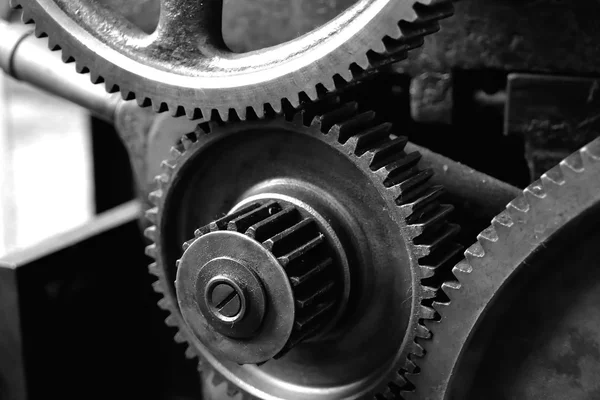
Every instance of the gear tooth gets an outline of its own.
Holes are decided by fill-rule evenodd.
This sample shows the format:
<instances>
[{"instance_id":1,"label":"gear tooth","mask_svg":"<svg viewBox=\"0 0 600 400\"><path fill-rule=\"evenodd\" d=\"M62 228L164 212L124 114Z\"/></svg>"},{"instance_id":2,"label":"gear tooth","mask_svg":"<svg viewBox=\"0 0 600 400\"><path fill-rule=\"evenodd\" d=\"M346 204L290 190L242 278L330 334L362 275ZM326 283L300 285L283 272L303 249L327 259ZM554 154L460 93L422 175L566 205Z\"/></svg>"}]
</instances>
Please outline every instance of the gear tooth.
<instances>
[{"instance_id":1,"label":"gear tooth","mask_svg":"<svg viewBox=\"0 0 600 400\"><path fill-rule=\"evenodd\" d=\"M145 211L145 216L151 223L155 224L157 223L158 209L159 208L154 207Z\"/></svg>"},{"instance_id":2,"label":"gear tooth","mask_svg":"<svg viewBox=\"0 0 600 400\"><path fill-rule=\"evenodd\" d=\"M524 222L530 209L530 206L526 199L524 195L521 195L514 199L507 205L506 209L513 222L520 223Z\"/></svg>"},{"instance_id":3,"label":"gear tooth","mask_svg":"<svg viewBox=\"0 0 600 400\"><path fill-rule=\"evenodd\" d=\"M333 77L325 77L322 79L321 86L324 87L327 92L333 92L337 90L335 83L333 79Z\"/></svg>"},{"instance_id":4,"label":"gear tooth","mask_svg":"<svg viewBox=\"0 0 600 400\"><path fill-rule=\"evenodd\" d=\"M19 0L10 0L10 2L9 3L11 8L16 9L21 9L22 7Z\"/></svg>"},{"instance_id":5,"label":"gear tooth","mask_svg":"<svg viewBox=\"0 0 600 400\"><path fill-rule=\"evenodd\" d=\"M355 135L348 139L348 142L353 146L354 152L357 156L360 156L375 146L383 141L388 141L392 125L390 122L385 122L369 128Z\"/></svg>"},{"instance_id":6,"label":"gear tooth","mask_svg":"<svg viewBox=\"0 0 600 400\"><path fill-rule=\"evenodd\" d=\"M34 35L38 38L44 38L48 36L45 31L44 31L40 25L36 25L34 28Z\"/></svg>"},{"instance_id":7,"label":"gear tooth","mask_svg":"<svg viewBox=\"0 0 600 400\"><path fill-rule=\"evenodd\" d=\"M473 262L475 260L483 258L485 256L485 252L484 249L479 242L476 242L476 243L472 245L465 251L465 255L466 257L469 262Z\"/></svg>"},{"instance_id":8,"label":"gear tooth","mask_svg":"<svg viewBox=\"0 0 600 400\"><path fill-rule=\"evenodd\" d=\"M163 191L166 187L168 184L169 180L169 176L166 174L159 174L161 175L157 175L154 179L155 184L157 189Z\"/></svg>"},{"instance_id":9,"label":"gear tooth","mask_svg":"<svg viewBox=\"0 0 600 400\"><path fill-rule=\"evenodd\" d=\"M446 224L440 231L426 238L415 240L415 252L418 258L422 258L430 255L444 244L449 242L460 231L460 227L455 224ZM428 236L425 232L424 236Z\"/></svg>"},{"instance_id":10,"label":"gear tooth","mask_svg":"<svg viewBox=\"0 0 600 400\"><path fill-rule=\"evenodd\" d=\"M415 329L416 331L415 333L416 337L423 339L430 339L432 335L431 334L430 330L425 326L419 323L415 325Z\"/></svg>"},{"instance_id":11,"label":"gear tooth","mask_svg":"<svg viewBox=\"0 0 600 400\"><path fill-rule=\"evenodd\" d=\"M64 49L62 49L61 55L61 59L63 62L64 63L71 63L75 61L75 59Z\"/></svg>"},{"instance_id":12,"label":"gear tooth","mask_svg":"<svg viewBox=\"0 0 600 400\"><path fill-rule=\"evenodd\" d=\"M135 93L128 89L121 87L120 90L120 92L122 99L126 101L135 99Z\"/></svg>"},{"instance_id":13,"label":"gear tooth","mask_svg":"<svg viewBox=\"0 0 600 400\"><path fill-rule=\"evenodd\" d=\"M159 113L168 112L169 108L166 102L162 102L155 99L154 101L150 101L150 99L147 100L149 101L145 103L146 107L151 105L154 112ZM129 100L131 95L129 94L133 92L126 92L126 94L128 98L125 100ZM137 100L139 105L140 100L139 98L135 100ZM144 104L144 98L140 101ZM136 95L133 95L132 99Z\"/></svg>"},{"instance_id":14,"label":"gear tooth","mask_svg":"<svg viewBox=\"0 0 600 400\"><path fill-rule=\"evenodd\" d=\"M331 111L329 111L319 116L315 117L320 125L320 129L322 133L326 133L330 132L334 125L350 118L355 115L358 109L358 104L355 102L349 102ZM313 124L310 126L316 126L313 119Z\"/></svg>"},{"instance_id":15,"label":"gear tooth","mask_svg":"<svg viewBox=\"0 0 600 400\"><path fill-rule=\"evenodd\" d=\"M170 150L170 155L173 163L176 163L183 154L177 146L173 146Z\"/></svg>"},{"instance_id":16,"label":"gear tooth","mask_svg":"<svg viewBox=\"0 0 600 400\"><path fill-rule=\"evenodd\" d=\"M82 74L89 73L89 71L88 67L83 64L83 62L79 61L76 58L75 63L75 68L76 72Z\"/></svg>"},{"instance_id":17,"label":"gear tooth","mask_svg":"<svg viewBox=\"0 0 600 400\"><path fill-rule=\"evenodd\" d=\"M370 151L371 156L369 162L369 166L372 171L376 171L385 166L389 161L389 160L399 156L397 154L402 154L407 142L407 137L399 136L392 140L386 142Z\"/></svg>"},{"instance_id":18,"label":"gear tooth","mask_svg":"<svg viewBox=\"0 0 600 400\"><path fill-rule=\"evenodd\" d=\"M183 251L187 250L196 239L196 238L189 240L185 242L184 243L182 246Z\"/></svg>"},{"instance_id":19,"label":"gear tooth","mask_svg":"<svg viewBox=\"0 0 600 400\"><path fill-rule=\"evenodd\" d=\"M307 86L304 91L311 102L312 101L317 101L318 99L318 94L316 86Z\"/></svg>"},{"instance_id":20,"label":"gear tooth","mask_svg":"<svg viewBox=\"0 0 600 400\"><path fill-rule=\"evenodd\" d=\"M166 297L162 297L157 303L159 307L160 308L166 311L170 311L171 310L170 303ZM159 293L163 294L162 289L159 284L159 286L158 286L161 290ZM157 290L155 285L153 285L154 289Z\"/></svg>"},{"instance_id":21,"label":"gear tooth","mask_svg":"<svg viewBox=\"0 0 600 400\"><path fill-rule=\"evenodd\" d=\"M434 298L437 294L437 289L428 286L422 285L421 288L421 295L422 299L430 299Z\"/></svg>"},{"instance_id":22,"label":"gear tooth","mask_svg":"<svg viewBox=\"0 0 600 400\"><path fill-rule=\"evenodd\" d=\"M164 289L162 285L160 280L158 280L152 283L153 288L156 293L164 294Z\"/></svg>"},{"instance_id":23,"label":"gear tooth","mask_svg":"<svg viewBox=\"0 0 600 400\"><path fill-rule=\"evenodd\" d=\"M184 107L184 111L186 116L189 120L195 120L205 118L204 116L208 114L203 114L203 113L199 108L193 107Z\"/></svg>"},{"instance_id":24,"label":"gear tooth","mask_svg":"<svg viewBox=\"0 0 600 400\"><path fill-rule=\"evenodd\" d=\"M299 92L289 93L288 97L281 100L281 105L283 110L290 107L293 109L297 109L300 105L300 96Z\"/></svg>"},{"instance_id":25,"label":"gear tooth","mask_svg":"<svg viewBox=\"0 0 600 400\"><path fill-rule=\"evenodd\" d=\"M589 143L580 150L584 161L584 165L596 164L600 159L600 139L596 138L596 139Z\"/></svg>"},{"instance_id":26,"label":"gear tooth","mask_svg":"<svg viewBox=\"0 0 600 400\"><path fill-rule=\"evenodd\" d=\"M434 319L436 316L436 312L433 308L425 306L426 305L421 305L420 307L421 311L420 313L420 317L424 319Z\"/></svg>"},{"instance_id":27,"label":"gear tooth","mask_svg":"<svg viewBox=\"0 0 600 400\"><path fill-rule=\"evenodd\" d=\"M171 160L163 160L161 163L161 167L163 171L167 174L169 174L176 168L177 164ZM168 175L163 174L161 175L161 179L166 179L167 183L168 181ZM162 175L165 175L164 178Z\"/></svg>"},{"instance_id":28,"label":"gear tooth","mask_svg":"<svg viewBox=\"0 0 600 400\"><path fill-rule=\"evenodd\" d=\"M34 23L33 16L32 16L30 11L26 8L23 8L21 15L21 19L24 24L29 24Z\"/></svg>"},{"instance_id":29,"label":"gear tooth","mask_svg":"<svg viewBox=\"0 0 600 400\"><path fill-rule=\"evenodd\" d=\"M556 186L560 186L564 185L565 181L564 176L560 167L556 166L543 174L540 178L544 185L549 187Z\"/></svg>"},{"instance_id":30,"label":"gear tooth","mask_svg":"<svg viewBox=\"0 0 600 400\"><path fill-rule=\"evenodd\" d=\"M308 230L313 228L315 222L311 219L307 218L296 223L290 227L263 242L263 246L272 252L277 256L282 256L280 248L286 242L290 240L293 236L297 236L302 235L304 231Z\"/></svg>"},{"instance_id":31,"label":"gear tooth","mask_svg":"<svg viewBox=\"0 0 600 400\"><path fill-rule=\"evenodd\" d=\"M137 103L139 107L145 108L151 106L149 105L153 105L152 101L147 97L143 97L141 96L136 98L136 103Z\"/></svg>"},{"instance_id":32,"label":"gear tooth","mask_svg":"<svg viewBox=\"0 0 600 400\"><path fill-rule=\"evenodd\" d=\"M189 345L186 348L185 353L185 357L188 359L193 359L197 357L197 354L193 346Z\"/></svg>"},{"instance_id":33,"label":"gear tooth","mask_svg":"<svg viewBox=\"0 0 600 400\"><path fill-rule=\"evenodd\" d=\"M48 37L48 48L52 51L57 51L61 49L60 45L59 44L54 37Z\"/></svg>"},{"instance_id":34,"label":"gear tooth","mask_svg":"<svg viewBox=\"0 0 600 400\"><path fill-rule=\"evenodd\" d=\"M523 192L527 199L530 205L543 199L547 196L544 188L540 180L537 180L529 185Z\"/></svg>"},{"instance_id":35,"label":"gear tooth","mask_svg":"<svg viewBox=\"0 0 600 400\"><path fill-rule=\"evenodd\" d=\"M150 257L156 259L157 255L157 249L155 244L150 244L152 245L148 245L145 249L145 254Z\"/></svg>"},{"instance_id":36,"label":"gear tooth","mask_svg":"<svg viewBox=\"0 0 600 400\"><path fill-rule=\"evenodd\" d=\"M410 348L409 350L411 354L417 357L422 358L424 355L425 357L425 351L423 347L417 343L416 342L412 342L411 344L410 342Z\"/></svg>"},{"instance_id":37,"label":"gear tooth","mask_svg":"<svg viewBox=\"0 0 600 400\"><path fill-rule=\"evenodd\" d=\"M99 84L104 82L104 78L98 74L98 72L94 70L91 70L90 73L90 81L94 84Z\"/></svg>"},{"instance_id":38,"label":"gear tooth","mask_svg":"<svg viewBox=\"0 0 600 400\"><path fill-rule=\"evenodd\" d=\"M155 261L148 266L149 273L157 277L162 277L162 272L158 267L158 265Z\"/></svg>"},{"instance_id":39,"label":"gear tooth","mask_svg":"<svg viewBox=\"0 0 600 400\"><path fill-rule=\"evenodd\" d=\"M182 143L186 151L190 149L190 147L196 142L192 140L188 135L184 135L181 140Z\"/></svg>"},{"instance_id":40,"label":"gear tooth","mask_svg":"<svg viewBox=\"0 0 600 400\"><path fill-rule=\"evenodd\" d=\"M175 334L174 337L174 341L178 343L186 343L186 339L182 332L178 330ZM172 317L170 316L166 318L169 319L167 318ZM168 322L167 324L169 324Z\"/></svg>"},{"instance_id":41,"label":"gear tooth","mask_svg":"<svg viewBox=\"0 0 600 400\"><path fill-rule=\"evenodd\" d=\"M156 241L157 237L157 231L156 226L150 226L144 230L144 236L149 239L155 241Z\"/></svg>"},{"instance_id":42,"label":"gear tooth","mask_svg":"<svg viewBox=\"0 0 600 400\"><path fill-rule=\"evenodd\" d=\"M184 107L172 102L167 102L167 108L170 116L174 118L178 118L180 117L187 116L186 110L185 107Z\"/></svg>"},{"instance_id":43,"label":"gear tooth","mask_svg":"<svg viewBox=\"0 0 600 400\"><path fill-rule=\"evenodd\" d=\"M572 176L581 174L584 170L583 160L580 152L575 152L560 162L560 166L565 176L565 177Z\"/></svg>"},{"instance_id":44,"label":"gear tooth","mask_svg":"<svg viewBox=\"0 0 600 400\"><path fill-rule=\"evenodd\" d=\"M117 93L119 90L119 86L114 82L110 81L105 77L104 76L105 82L105 89L107 93ZM63 53L64 55L64 51L63 49Z\"/></svg>"},{"instance_id":45,"label":"gear tooth","mask_svg":"<svg viewBox=\"0 0 600 400\"><path fill-rule=\"evenodd\" d=\"M373 125L376 117L375 112L371 111L366 111L352 117L336 124L330 129L329 134L331 134L333 130L337 135L337 139L339 143L346 143L350 137L354 136L362 130L367 129Z\"/></svg>"},{"instance_id":46,"label":"gear tooth","mask_svg":"<svg viewBox=\"0 0 600 400\"><path fill-rule=\"evenodd\" d=\"M501 213L494 217L492 221L492 225L494 228L497 235L501 240L507 238L510 234L511 227L515 224L507 211L502 211Z\"/></svg>"},{"instance_id":47,"label":"gear tooth","mask_svg":"<svg viewBox=\"0 0 600 400\"><path fill-rule=\"evenodd\" d=\"M443 251L438 251L433 254L436 257L429 257L426 259L420 261L420 274L421 280L435 276L438 271L442 270L446 270L447 266L460 255L464 247L454 242L449 242L444 245Z\"/></svg>"},{"instance_id":48,"label":"gear tooth","mask_svg":"<svg viewBox=\"0 0 600 400\"><path fill-rule=\"evenodd\" d=\"M496 242L497 242L499 238L497 233L494 227L493 226L489 226L484 230L480 233L478 234L477 239L481 241Z\"/></svg>"},{"instance_id":49,"label":"gear tooth","mask_svg":"<svg viewBox=\"0 0 600 400\"><path fill-rule=\"evenodd\" d=\"M165 322L167 326L174 327L178 327L177 319L173 314L169 314L165 319Z\"/></svg>"},{"instance_id":50,"label":"gear tooth","mask_svg":"<svg viewBox=\"0 0 600 400\"><path fill-rule=\"evenodd\" d=\"M156 191L152 191L149 195L149 201L155 206L159 206L160 203L162 198L163 193L162 190L154 190Z\"/></svg>"}]
</instances>

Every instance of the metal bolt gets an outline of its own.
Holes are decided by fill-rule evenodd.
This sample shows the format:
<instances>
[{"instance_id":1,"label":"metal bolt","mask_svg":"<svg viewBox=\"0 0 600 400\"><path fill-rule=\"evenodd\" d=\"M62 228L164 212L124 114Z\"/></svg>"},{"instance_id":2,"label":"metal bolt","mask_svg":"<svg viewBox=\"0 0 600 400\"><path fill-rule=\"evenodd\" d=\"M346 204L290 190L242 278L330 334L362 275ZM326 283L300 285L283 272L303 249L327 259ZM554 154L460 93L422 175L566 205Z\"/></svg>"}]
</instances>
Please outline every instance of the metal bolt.
<instances>
[{"instance_id":1,"label":"metal bolt","mask_svg":"<svg viewBox=\"0 0 600 400\"><path fill-rule=\"evenodd\" d=\"M242 307L239 293L235 289L234 287L227 283L218 283L213 289L211 295L211 306L221 315L228 318L235 317L240 311Z\"/></svg>"}]
</instances>

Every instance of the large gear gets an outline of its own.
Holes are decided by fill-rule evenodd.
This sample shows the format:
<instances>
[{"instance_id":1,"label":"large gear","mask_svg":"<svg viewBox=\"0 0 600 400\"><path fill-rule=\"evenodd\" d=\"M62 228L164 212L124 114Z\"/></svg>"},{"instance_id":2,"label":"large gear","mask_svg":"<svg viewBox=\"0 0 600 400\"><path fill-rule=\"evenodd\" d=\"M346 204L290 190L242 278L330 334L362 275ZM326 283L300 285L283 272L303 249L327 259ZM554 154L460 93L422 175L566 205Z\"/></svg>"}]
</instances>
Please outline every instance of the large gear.
<instances>
[{"instance_id":1,"label":"large gear","mask_svg":"<svg viewBox=\"0 0 600 400\"><path fill-rule=\"evenodd\" d=\"M360 110L355 103L345 103L316 116L306 111L290 120L280 117L267 121L260 120L223 124L201 124L195 133L184 136L181 144L172 149L173 159L164 163L164 173L157 177L158 189L150 197L156 207L148 211L148 217L154 224L145 233L153 241L146 253L156 259L149 270L159 278L154 288L164 296L159 305L170 313L167 323L178 328L176 340L188 343L188 356L199 356L202 370L214 373L215 381L227 381L232 391L239 391L248 398L351 398L377 396L396 398L414 389L408 376L417 371L418 358L424 353L417 339L428 339L430 335L422 321L436 318L436 312L430 307L449 265L461 249L452 239L459 229L445 220L452 207L438 204L441 188L427 184L432 172L418 168L420 154L402 152L407 139L390 134L390 124L380 122L372 112ZM199 227L209 224L214 217L235 211L235 204L255 196L272 197L274 193L278 196L299 198L326 218L345 249L350 267L351 288L346 313L323 339L301 344L283 357L260 366L239 364L213 355L185 321L178 306L178 291L174 286L177 259L181 258L181 245ZM377 347L365 346L365 341L378 343Z\"/></svg>"},{"instance_id":2,"label":"large gear","mask_svg":"<svg viewBox=\"0 0 600 400\"><path fill-rule=\"evenodd\" d=\"M533 265L536 258L550 251L549 241L558 238L567 244L564 234L576 238L586 235L585 225L594 224L594 217L582 220L591 210L596 212L600 201L600 137L564 160L526 188L521 196L509 203L504 211L494 218L490 227L479 234L478 241L465 252L465 259L457 264L452 270L456 280L442 284L442 288L447 297L445 301L437 302L432 305L442 316L441 322L426 322L427 326L433 331L433 339L423 346L430 350L420 364L424 372L411 377L417 389L409 398L424 400L435 400L449 398L466 398L478 366L478 359L482 357L482 349L478 348L474 356L464 357L478 328L489 326L481 323L499 295L508 286L514 284L515 276ZM548 393L548 387L552 382L544 371L539 382L528 382L518 398L591 398L593 387L597 396L597 385L577 382L578 388L565 393L565 385L555 387ZM578 261L572 259L564 268L573 268ZM468 368L461 367L464 358L468 358ZM498 359L494 368L494 376L501 363ZM540 395L540 387L545 388L546 395ZM587 264L583 270L596 267ZM564 368L556 369L564 376ZM580 231L574 235L571 229ZM523 341L522 332L518 341ZM490 391L489 385L483 390ZM511 370L517 367L512 363Z\"/></svg>"},{"instance_id":3,"label":"large gear","mask_svg":"<svg viewBox=\"0 0 600 400\"><path fill-rule=\"evenodd\" d=\"M36 23L36 36L48 36L51 50L61 49L64 62L75 61L77 72L89 72L93 83L104 82L108 92L121 91L124 99L136 99L141 106L151 106L158 112L170 110L171 115L210 119L215 109L223 120L228 120L232 111L242 120L251 112L261 118L269 108L279 113L286 104L296 109L301 102L318 99L323 93L333 91L341 85L362 78L372 70L406 57L407 51L422 44L424 36L439 30L438 21L452 14L451 0L361 0L327 24L299 38L275 47L244 54L232 54L224 44L221 33L222 1L162 0L159 26L153 34L146 34L119 15L95 1L47 0L10 0L13 7L23 7L23 21Z\"/></svg>"}]
</instances>

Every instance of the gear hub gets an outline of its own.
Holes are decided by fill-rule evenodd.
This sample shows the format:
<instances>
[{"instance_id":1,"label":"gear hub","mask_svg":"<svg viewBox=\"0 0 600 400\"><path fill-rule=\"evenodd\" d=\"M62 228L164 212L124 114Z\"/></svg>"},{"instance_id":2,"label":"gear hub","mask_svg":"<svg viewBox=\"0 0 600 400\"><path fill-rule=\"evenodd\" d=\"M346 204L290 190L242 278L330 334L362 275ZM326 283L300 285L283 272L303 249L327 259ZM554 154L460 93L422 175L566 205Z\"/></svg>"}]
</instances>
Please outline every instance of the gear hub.
<instances>
[{"instance_id":1,"label":"gear hub","mask_svg":"<svg viewBox=\"0 0 600 400\"><path fill-rule=\"evenodd\" d=\"M184 252L179 264L176 282L177 298L185 320L202 343L214 353L241 364L260 364L283 355L296 345L327 332L343 308L345 288L349 285L344 251L332 228L311 208L298 201L262 199L239 204L227 215L197 230L194 239L184 243Z\"/></svg>"}]
</instances>

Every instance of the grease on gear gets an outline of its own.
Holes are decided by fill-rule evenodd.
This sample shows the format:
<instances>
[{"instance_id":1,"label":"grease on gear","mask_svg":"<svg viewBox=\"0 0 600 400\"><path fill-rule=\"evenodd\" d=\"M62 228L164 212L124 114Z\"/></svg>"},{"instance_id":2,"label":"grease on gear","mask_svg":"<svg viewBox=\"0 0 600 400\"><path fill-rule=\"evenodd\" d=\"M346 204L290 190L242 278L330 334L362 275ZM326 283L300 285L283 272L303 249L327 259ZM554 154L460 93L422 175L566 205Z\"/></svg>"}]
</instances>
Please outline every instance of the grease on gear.
<instances>
[{"instance_id":1,"label":"grease on gear","mask_svg":"<svg viewBox=\"0 0 600 400\"><path fill-rule=\"evenodd\" d=\"M407 51L422 45L424 36L439 30L438 21L451 15L453 11L451 0L390 0L384 1L362 0L325 25L299 38L280 45L244 54L234 54L224 46L221 31L222 1L163 0L157 31L148 35L116 13L94 1L42 0L11 0L12 7L23 8L23 22L34 23L36 36L49 36L49 47L53 50L61 49L64 62L74 61L78 72L89 72L93 83L104 82L108 92L120 91L124 99L136 99L140 106L152 106L156 112L168 111L175 116L186 115L190 118L210 119L215 110L225 122L232 114L244 120L249 114L263 117L266 110L280 111L286 106L297 108L301 102L316 100L325 93L370 74L372 70L405 58Z\"/></svg>"},{"instance_id":2,"label":"grease on gear","mask_svg":"<svg viewBox=\"0 0 600 400\"><path fill-rule=\"evenodd\" d=\"M398 398L414 388L409 379L424 352L417 339L427 339L431 336L423 321L437 318L430 305L450 264L461 248L451 240L459 228L446 221L452 207L439 204L441 188L428 184L432 172L418 168L419 153L404 153L406 138L390 134L391 125L378 119L373 112L360 109L355 102L325 106L319 112L296 114L290 121L281 116L271 120L221 124L201 124L195 133L184 136L181 144L172 150L173 158L163 163L164 173L157 177L158 189L150 197L156 207L148 211L148 218L155 224L145 232L154 242L146 252L157 260L149 269L159 278L154 288L165 296L159 304L170 313L167 323L178 328L176 340L188 343L188 356L199 355L202 369L214 372L215 382L227 381L231 392L240 391L246 398L309 398L313 399L370 397L377 394L386 398ZM240 365L215 356L200 342L182 317L173 283L176 275L176 261L181 255L180 244L189 239L195 229L228 212L242 199L273 194L298 199L325 217L339 238L349 259L351 288L346 312L328 335L298 345L284 356L261 365ZM365 340L378 345L365 347Z\"/></svg>"}]
</instances>

